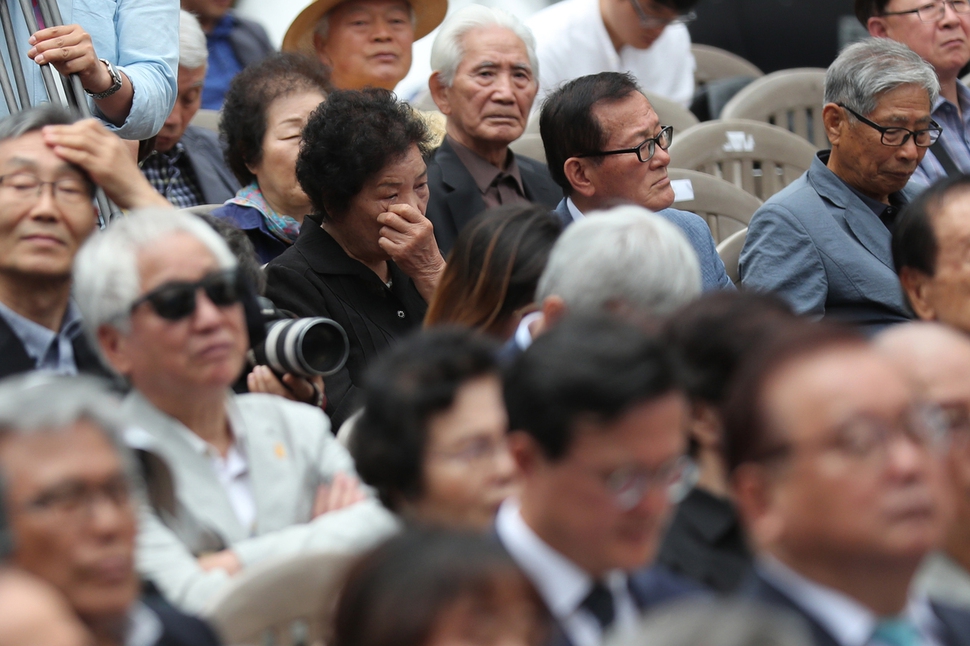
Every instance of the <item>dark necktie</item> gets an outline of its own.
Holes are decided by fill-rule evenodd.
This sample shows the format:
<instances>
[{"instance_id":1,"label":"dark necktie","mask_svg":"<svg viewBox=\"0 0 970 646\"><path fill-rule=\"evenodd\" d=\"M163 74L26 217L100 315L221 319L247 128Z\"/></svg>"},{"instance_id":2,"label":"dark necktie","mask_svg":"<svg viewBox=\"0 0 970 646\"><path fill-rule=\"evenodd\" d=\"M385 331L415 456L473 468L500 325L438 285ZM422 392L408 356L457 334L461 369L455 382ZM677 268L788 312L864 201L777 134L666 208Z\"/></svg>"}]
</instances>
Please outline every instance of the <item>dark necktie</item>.
<instances>
[{"instance_id":1,"label":"dark necktie","mask_svg":"<svg viewBox=\"0 0 970 646\"><path fill-rule=\"evenodd\" d=\"M597 620L604 631L608 629L613 622L615 617L615 611L613 595L609 589L602 582L596 582L587 596L582 602L581 606L590 612Z\"/></svg>"}]
</instances>

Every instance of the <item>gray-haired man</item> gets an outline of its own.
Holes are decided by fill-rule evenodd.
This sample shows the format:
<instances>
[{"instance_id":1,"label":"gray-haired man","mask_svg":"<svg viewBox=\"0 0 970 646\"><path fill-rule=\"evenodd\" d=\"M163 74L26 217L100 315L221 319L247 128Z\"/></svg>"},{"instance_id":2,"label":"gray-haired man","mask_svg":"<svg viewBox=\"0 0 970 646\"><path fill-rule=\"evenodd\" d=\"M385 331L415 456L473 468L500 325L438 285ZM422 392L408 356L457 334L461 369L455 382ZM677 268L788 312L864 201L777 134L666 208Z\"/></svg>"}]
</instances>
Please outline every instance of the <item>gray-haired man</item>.
<instances>
[{"instance_id":1,"label":"gray-haired man","mask_svg":"<svg viewBox=\"0 0 970 646\"><path fill-rule=\"evenodd\" d=\"M139 579L134 566L136 514L132 484L133 466L131 457L119 440L124 425L117 413L117 403L94 378L34 374L7 380L0 388L0 464L7 486L4 499L14 540L13 564L54 585L64 596L75 613L90 630L98 646L214 646L219 641L202 621L180 614L155 595L141 598Z\"/></svg>"},{"instance_id":2,"label":"gray-haired man","mask_svg":"<svg viewBox=\"0 0 970 646\"><path fill-rule=\"evenodd\" d=\"M536 202L554 208L563 196L545 165L534 160L513 154L508 145L523 135L538 88L539 74L534 39L529 29L516 18L500 10L473 5L451 15L443 22L432 48L431 61L433 72L429 84L434 101L447 118L446 137L428 165L428 181L431 196L427 208L427 216L434 226L436 240L444 255L450 250L460 232L472 218L487 208L507 204Z\"/></svg>"},{"instance_id":3,"label":"gray-haired man","mask_svg":"<svg viewBox=\"0 0 970 646\"><path fill-rule=\"evenodd\" d=\"M940 129L931 117L931 109L940 89L934 69L904 45L885 39L870 39L847 48L830 67L826 76L823 120L832 151L822 151L805 174L769 200L753 215L740 261L741 282L746 288L774 291L787 300L797 312L818 317L829 316L873 330L912 318L893 268L891 249L891 229L898 209L909 200L903 190L928 148L940 136Z\"/></svg>"}]
</instances>

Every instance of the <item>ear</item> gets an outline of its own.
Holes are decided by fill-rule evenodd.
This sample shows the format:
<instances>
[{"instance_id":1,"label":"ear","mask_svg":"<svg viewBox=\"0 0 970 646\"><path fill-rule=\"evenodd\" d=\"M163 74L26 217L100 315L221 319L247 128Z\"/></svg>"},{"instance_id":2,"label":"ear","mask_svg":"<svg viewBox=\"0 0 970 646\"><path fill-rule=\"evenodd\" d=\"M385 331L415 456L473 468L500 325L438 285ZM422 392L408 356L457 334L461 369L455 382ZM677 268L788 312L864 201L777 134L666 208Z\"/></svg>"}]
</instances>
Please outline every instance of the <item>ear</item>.
<instances>
[{"instance_id":1,"label":"ear","mask_svg":"<svg viewBox=\"0 0 970 646\"><path fill-rule=\"evenodd\" d=\"M542 320L535 336L550 329L560 321L566 314L568 309L563 299L556 295L551 295L542 302L541 309L543 316Z\"/></svg>"},{"instance_id":2,"label":"ear","mask_svg":"<svg viewBox=\"0 0 970 646\"><path fill-rule=\"evenodd\" d=\"M884 17L872 17L868 19L867 28L870 35L874 37L882 37L889 38L889 33L888 26Z\"/></svg>"},{"instance_id":3,"label":"ear","mask_svg":"<svg viewBox=\"0 0 970 646\"><path fill-rule=\"evenodd\" d=\"M332 68L333 62L327 50L327 41L323 39L321 35L317 33L313 33L313 45L319 60L324 64Z\"/></svg>"},{"instance_id":4,"label":"ear","mask_svg":"<svg viewBox=\"0 0 970 646\"><path fill-rule=\"evenodd\" d=\"M702 402L695 402L691 404L690 437L699 443L704 449L720 451L722 430L720 417L714 407Z\"/></svg>"},{"instance_id":5,"label":"ear","mask_svg":"<svg viewBox=\"0 0 970 646\"><path fill-rule=\"evenodd\" d=\"M907 298L918 318L922 320L937 320L937 312L935 311L931 278L922 272L911 267L902 267L899 278Z\"/></svg>"},{"instance_id":6,"label":"ear","mask_svg":"<svg viewBox=\"0 0 970 646\"><path fill-rule=\"evenodd\" d=\"M449 88L445 85L441 77L440 72L434 71L429 79L429 87L432 99L440 111L447 116L451 114L450 102L448 96L448 92Z\"/></svg>"},{"instance_id":7,"label":"ear","mask_svg":"<svg viewBox=\"0 0 970 646\"><path fill-rule=\"evenodd\" d=\"M828 139L831 145L837 145L841 137L842 127L847 118L843 109L834 103L827 103L823 108L822 118Z\"/></svg>"},{"instance_id":8,"label":"ear","mask_svg":"<svg viewBox=\"0 0 970 646\"><path fill-rule=\"evenodd\" d=\"M575 157L570 157L564 163L564 174L572 186L573 190L587 198L592 197L595 192L595 187L588 172L589 165L582 159Z\"/></svg>"},{"instance_id":9,"label":"ear","mask_svg":"<svg viewBox=\"0 0 970 646\"><path fill-rule=\"evenodd\" d=\"M510 452L519 472L526 477L534 473L545 458L541 448L532 436L523 431L509 431L507 438Z\"/></svg>"},{"instance_id":10,"label":"ear","mask_svg":"<svg viewBox=\"0 0 970 646\"><path fill-rule=\"evenodd\" d=\"M781 517L775 510L772 503L773 499L771 488L770 475L764 465L750 463L739 466L731 476L731 486L735 504L744 526L753 544L762 549L775 544L783 532L784 524Z\"/></svg>"},{"instance_id":11,"label":"ear","mask_svg":"<svg viewBox=\"0 0 970 646\"><path fill-rule=\"evenodd\" d=\"M98 342L103 354L106 358L111 366L120 374L126 376L130 373L131 365L128 355L127 337L120 332L117 328L107 325L103 325L98 328L97 333Z\"/></svg>"}]
</instances>

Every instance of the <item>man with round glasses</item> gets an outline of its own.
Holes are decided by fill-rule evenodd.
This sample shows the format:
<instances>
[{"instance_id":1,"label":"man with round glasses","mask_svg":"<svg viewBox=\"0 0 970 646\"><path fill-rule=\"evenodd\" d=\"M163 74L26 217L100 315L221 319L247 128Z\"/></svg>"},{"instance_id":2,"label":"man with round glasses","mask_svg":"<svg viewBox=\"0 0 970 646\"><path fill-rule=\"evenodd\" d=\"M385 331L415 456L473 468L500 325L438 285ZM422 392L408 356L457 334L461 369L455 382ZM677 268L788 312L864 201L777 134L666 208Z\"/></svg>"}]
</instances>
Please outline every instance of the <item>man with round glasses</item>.
<instances>
[{"instance_id":1,"label":"man with round glasses","mask_svg":"<svg viewBox=\"0 0 970 646\"><path fill-rule=\"evenodd\" d=\"M685 479L687 402L676 383L674 362L665 345L638 328L611 318L570 316L539 337L517 360L507 374L504 389L509 418L508 445L521 474L521 494L505 501L497 514L495 529L499 540L537 588L558 626L550 643L559 646L599 646L606 631L630 629L641 610L693 591L693 585L662 568L650 568L671 508L671 495Z\"/></svg>"},{"instance_id":2,"label":"man with round glasses","mask_svg":"<svg viewBox=\"0 0 970 646\"><path fill-rule=\"evenodd\" d=\"M932 105L932 118L943 127L943 134L938 143L930 147L913 178L927 185L948 175L970 172L970 89L958 79L960 72L970 61L970 0L855 0L855 14L873 36L888 38L907 45L934 68L940 82L940 93Z\"/></svg>"},{"instance_id":3,"label":"man with round glasses","mask_svg":"<svg viewBox=\"0 0 970 646\"><path fill-rule=\"evenodd\" d=\"M631 73L645 90L670 99L687 107L693 98L695 62L690 50L691 40L686 24L696 17L691 10L698 0L564 0L533 15L528 22L535 35L543 82L537 107L546 95L566 81L582 76L607 71Z\"/></svg>"},{"instance_id":4,"label":"man with round glasses","mask_svg":"<svg viewBox=\"0 0 970 646\"><path fill-rule=\"evenodd\" d=\"M603 72L570 80L548 96L540 116L540 129L550 174L566 196L555 209L565 227L584 218L586 213L625 204L633 204L655 212L681 229L694 249L700 263L702 286L705 291L734 287L717 252L709 227L699 215L671 208L675 198L667 173L670 158L667 151L674 135L672 127L663 125L632 75L618 72Z\"/></svg>"},{"instance_id":5,"label":"man with round glasses","mask_svg":"<svg viewBox=\"0 0 970 646\"><path fill-rule=\"evenodd\" d=\"M931 109L940 89L934 70L909 48L890 39L868 39L845 49L827 71L822 115L831 150L820 151L807 172L764 203L752 217L740 259L740 277L745 288L776 292L798 313L816 317L832 317L871 331L913 318L892 265L891 233L898 211L911 199L904 188L928 149L939 137L942 129L931 117Z\"/></svg>"}]
</instances>

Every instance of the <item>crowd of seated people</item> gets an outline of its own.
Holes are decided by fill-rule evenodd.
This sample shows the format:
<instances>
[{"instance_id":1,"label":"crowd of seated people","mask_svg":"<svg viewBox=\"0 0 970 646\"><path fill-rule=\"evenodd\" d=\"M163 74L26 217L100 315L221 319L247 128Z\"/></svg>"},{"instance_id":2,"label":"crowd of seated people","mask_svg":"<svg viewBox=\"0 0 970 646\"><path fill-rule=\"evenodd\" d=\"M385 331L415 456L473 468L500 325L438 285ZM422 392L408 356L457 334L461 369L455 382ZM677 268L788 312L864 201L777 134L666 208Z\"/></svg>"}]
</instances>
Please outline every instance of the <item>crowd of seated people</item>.
<instances>
[{"instance_id":1,"label":"crowd of seated people","mask_svg":"<svg viewBox=\"0 0 970 646\"><path fill-rule=\"evenodd\" d=\"M183 0L178 64L168 70L177 103L143 106L152 83L123 47L92 68L102 26L40 28L27 61L43 56L61 73L76 68L96 110L87 120L68 107L31 106L0 119L0 646L203 646L235 642L233 603L247 599L247 623L293 621L290 605L318 604L301 620L335 646L614 646L714 643L838 646L970 646L970 177L960 174L967 91L952 70L970 60L970 4L962 0L857 0L856 13L873 37L845 48L827 69L821 114L829 144L802 174L752 213L734 284L704 217L676 207L668 149L676 136L647 98L661 80L680 101L694 81L683 47L691 0L565 0L526 23L498 9L477 5L446 14L446 0L316 0L304 8L277 54L261 30L215 0ZM438 26L427 87L445 129L390 91L409 69L411 41ZM535 108L545 162L512 151ZM210 81L221 135L190 125ZM154 122L155 152L141 162L121 137ZM117 12L152 16L138 0L119 0ZM306 592L329 577L337 581L320 600ZM113 219L98 209L101 192L120 210ZM85 20L86 2L77 0L69 19ZM175 45L160 21L159 50ZM286 574L269 599L265 580Z\"/></svg>"}]
</instances>

